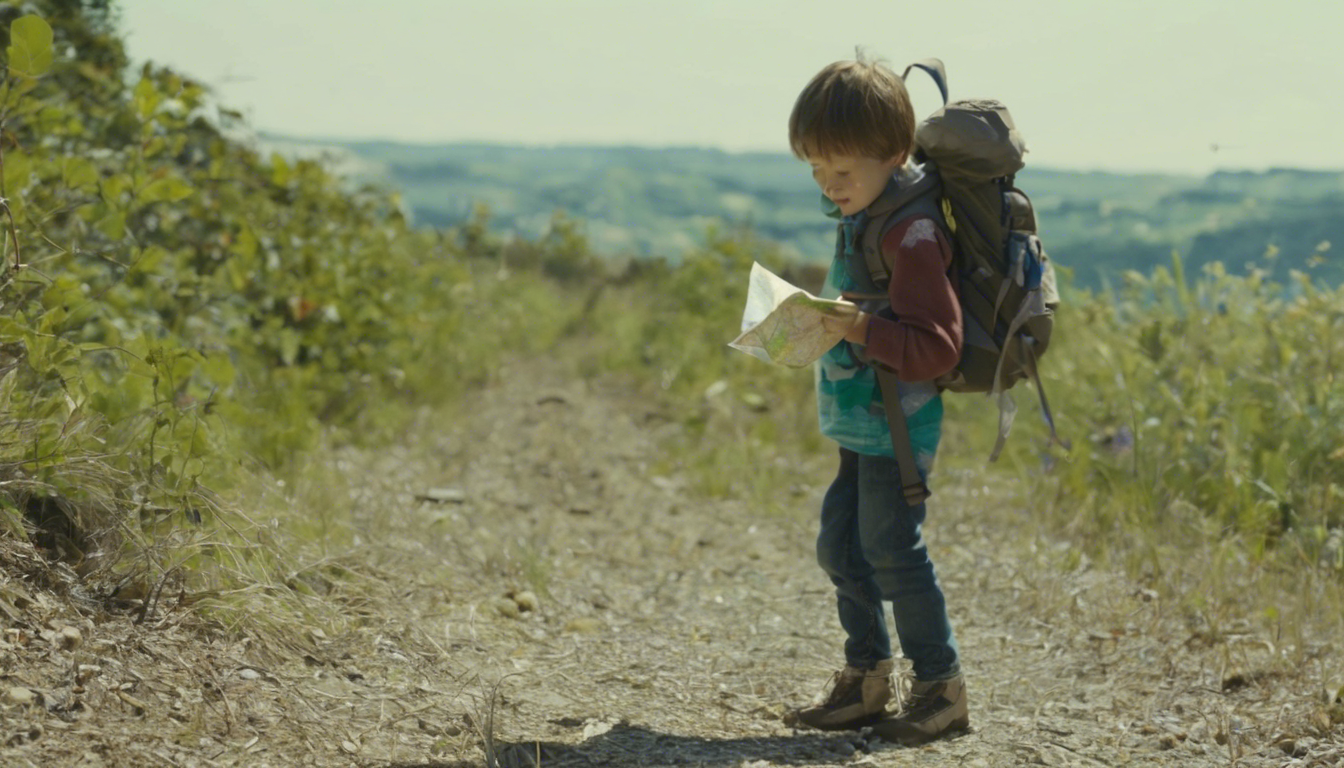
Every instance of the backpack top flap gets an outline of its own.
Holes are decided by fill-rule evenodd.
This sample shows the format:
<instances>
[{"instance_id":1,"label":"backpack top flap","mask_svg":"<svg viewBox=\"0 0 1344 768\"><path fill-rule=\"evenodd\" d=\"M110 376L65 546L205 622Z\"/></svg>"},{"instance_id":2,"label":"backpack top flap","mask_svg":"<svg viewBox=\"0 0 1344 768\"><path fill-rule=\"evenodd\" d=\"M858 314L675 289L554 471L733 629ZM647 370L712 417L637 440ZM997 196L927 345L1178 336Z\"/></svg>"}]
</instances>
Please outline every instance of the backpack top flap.
<instances>
[{"instance_id":1,"label":"backpack top flap","mask_svg":"<svg viewBox=\"0 0 1344 768\"><path fill-rule=\"evenodd\" d=\"M916 132L916 145L936 164L943 177L960 177L976 180L985 180L1013 175L1025 165L1023 157L1027 149L1006 107L996 100L989 99L958 100L938 110L921 123Z\"/></svg>"}]
</instances>

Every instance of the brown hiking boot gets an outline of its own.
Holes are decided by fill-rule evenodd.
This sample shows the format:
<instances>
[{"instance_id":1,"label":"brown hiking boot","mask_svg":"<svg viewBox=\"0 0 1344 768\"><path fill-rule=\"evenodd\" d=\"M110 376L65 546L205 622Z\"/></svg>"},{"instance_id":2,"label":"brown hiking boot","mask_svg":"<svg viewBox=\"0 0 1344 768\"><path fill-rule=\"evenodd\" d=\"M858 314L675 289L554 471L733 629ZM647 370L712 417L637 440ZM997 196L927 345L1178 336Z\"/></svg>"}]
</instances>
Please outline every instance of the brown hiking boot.
<instances>
[{"instance_id":1,"label":"brown hiking boot","mask_svg":"<svg viewBox=\"0 0 1344 768\"><path fill-rule=\"evenodd\" d=\"M885 706L892 699L894 660L887 659L877 663L873 669L867 670L847 666L832 677L833 686L817 704L786 714L784 724L795 727L808 727L823 730L855 730L878 721L887 715Z\"/></svg>"},{"instance_id":2,"label":"brown hiking boot","mask_svg":"<svg viewBox=\"0 0 1344 768\"><path fill-rule=\"evenodd\" d=\"M912 683L910 693L899 716L879 722L873 726L873 733L887 741L907 746L911 746L927 742L947 733L966 730L969 726L968 707L963 676L958 676L947 680L926 682L917 680Z\"/></svg>"}]
</instances>

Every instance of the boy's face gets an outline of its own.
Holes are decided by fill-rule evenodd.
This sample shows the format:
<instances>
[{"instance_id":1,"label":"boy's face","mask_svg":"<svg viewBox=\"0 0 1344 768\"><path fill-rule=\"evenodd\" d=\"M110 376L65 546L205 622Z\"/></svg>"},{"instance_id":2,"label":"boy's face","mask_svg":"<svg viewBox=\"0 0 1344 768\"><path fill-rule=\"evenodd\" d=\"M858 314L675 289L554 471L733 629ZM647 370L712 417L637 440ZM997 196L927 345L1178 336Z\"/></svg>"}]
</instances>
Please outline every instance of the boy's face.
<instances>
[{"instance_id":1,"label":"boy's face","mask_svg":"<svg viewBox=\"0 0 1344 768\"><path fill-rule=\"evenodd\" d=\"M859 156L832 155L820 157L808 157L807 161L811 166L814 179L825 196L839 206L842 215L852 215L866 208L882 193L895 170L903 164L904 158L881 159Z\"/></svg>"}]
</instances>

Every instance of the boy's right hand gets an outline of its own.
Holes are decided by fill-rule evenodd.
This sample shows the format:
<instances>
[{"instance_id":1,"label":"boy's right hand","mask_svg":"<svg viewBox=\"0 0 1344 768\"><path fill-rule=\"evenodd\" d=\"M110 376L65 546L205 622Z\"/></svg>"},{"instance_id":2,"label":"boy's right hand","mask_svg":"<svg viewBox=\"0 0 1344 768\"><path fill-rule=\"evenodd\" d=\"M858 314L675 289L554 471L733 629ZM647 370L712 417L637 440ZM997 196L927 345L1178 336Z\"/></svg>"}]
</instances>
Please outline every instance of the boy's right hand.
<instances>
[{"instance_id":1,"label":"boy's right hand","mask_svg":"<svg viewBox=\"0 0 1344 768\"><path fill-rule=\"evenodd\" d=\"M846 341L861 345L866 344L867 331L870 315L854 307L852 313L848 312L841 314L823 316L822 321L823 326L828 332L841 334Z\"/></svg>"}]
</instances>

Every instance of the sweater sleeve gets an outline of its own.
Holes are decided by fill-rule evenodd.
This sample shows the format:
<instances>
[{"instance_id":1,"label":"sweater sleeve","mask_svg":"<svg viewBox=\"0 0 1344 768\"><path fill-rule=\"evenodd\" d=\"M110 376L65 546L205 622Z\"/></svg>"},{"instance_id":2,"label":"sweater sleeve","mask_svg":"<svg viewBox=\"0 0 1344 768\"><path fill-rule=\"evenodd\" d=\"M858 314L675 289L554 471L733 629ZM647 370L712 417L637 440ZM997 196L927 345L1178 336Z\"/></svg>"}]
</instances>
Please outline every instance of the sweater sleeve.
<instances>
[{"instance_id":1,"label":"sweater sleeve","mask_svg":"<svg viewBox=\"0 0 1344 768\"><path fill-rule=\"evenodd\" d=\"M872 358L893 369L901 380L913 381L931 380L951 370L959 362L963 340L963 320L960 304L948 273L952 257L951 246L934 221L927 217L915 217L894 226L884 237L881 245L884 257L893 268L888 293L895 319L873 315L867 329L866 352Z\"/></svg>"}]
</instances>

